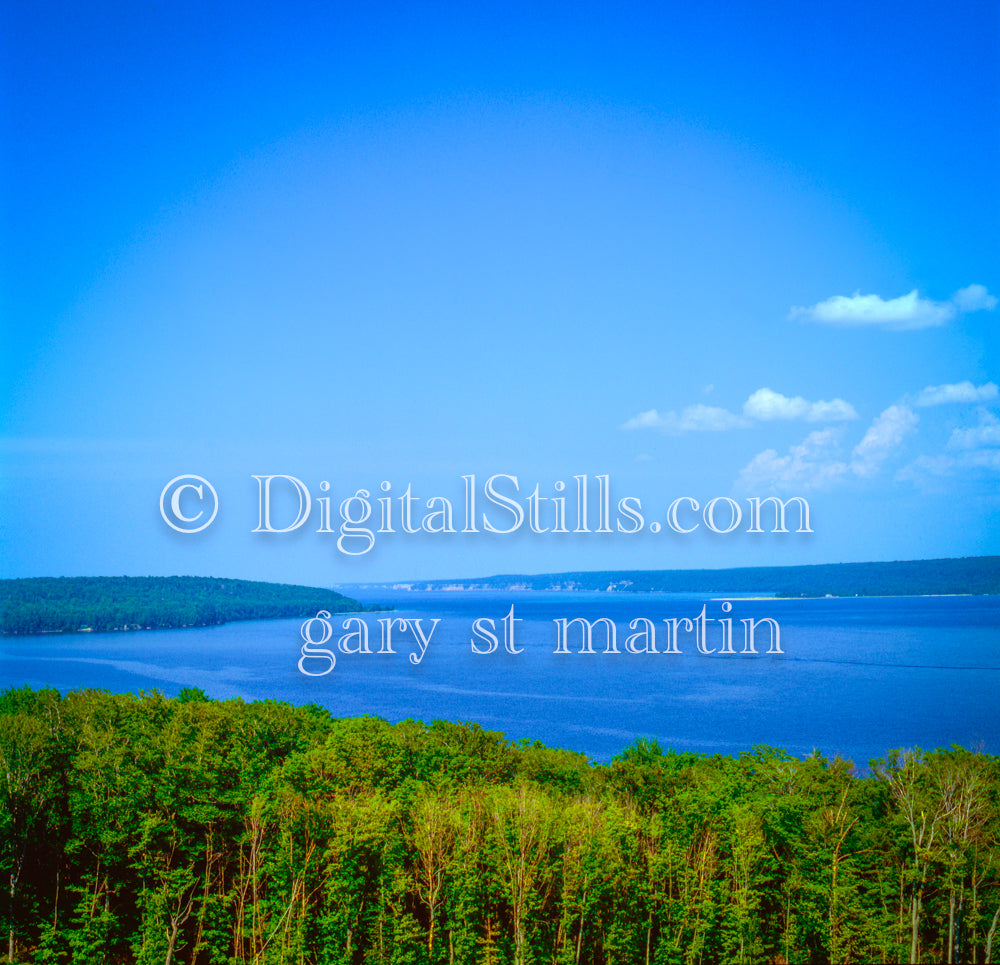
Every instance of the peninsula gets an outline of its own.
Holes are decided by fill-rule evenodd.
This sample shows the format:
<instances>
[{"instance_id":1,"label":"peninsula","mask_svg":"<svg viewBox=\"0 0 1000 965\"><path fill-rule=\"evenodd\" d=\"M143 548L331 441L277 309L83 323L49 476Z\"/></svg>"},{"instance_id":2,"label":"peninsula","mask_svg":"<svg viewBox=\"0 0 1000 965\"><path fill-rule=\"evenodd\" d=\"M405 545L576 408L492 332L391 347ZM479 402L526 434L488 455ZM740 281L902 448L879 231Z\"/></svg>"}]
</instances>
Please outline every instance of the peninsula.
<instances>
[{"instance_id":1,"label":"peninsula","mask_svg":"<svg viewBox=\"0 0 1000 965\"><path fill-rule=\"evenodd\" d=\"M290 618L313 616L320 610L336 613L373 609L330 589L220 578L185 576L159 577L77 577L0 579L0 634L22 634L153 629L211 626L236 621Z\"/></svg>"}]
</instances>

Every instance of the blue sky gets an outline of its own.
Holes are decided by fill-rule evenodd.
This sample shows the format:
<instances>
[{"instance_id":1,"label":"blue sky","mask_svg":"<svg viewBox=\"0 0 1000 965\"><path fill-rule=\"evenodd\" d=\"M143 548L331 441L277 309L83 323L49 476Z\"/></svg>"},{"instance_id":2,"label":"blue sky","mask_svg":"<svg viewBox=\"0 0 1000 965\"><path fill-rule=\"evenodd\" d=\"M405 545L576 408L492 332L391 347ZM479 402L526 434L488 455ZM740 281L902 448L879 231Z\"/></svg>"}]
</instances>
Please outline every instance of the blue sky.
<instances>
[{"instance_id":1,"label":"blue sky","mask_svg":"<svg viewBox=\"0 0 1000 965\"><path fill-rule=\"evenodd\" d=\"M418 4L95 4L11 3L3 12L2 283L0 576L198 573L314 584L579 569L713 567L1000 554L999 172L1000 168L1000 13L995 3ZM641 533L383 533L369 552L350 557L320 527L320 503L294 533L258 533L258 475L292 475L333 506L362 489L380 495L450 499L461 531L463 477L517 476L520 503L535 489L551 500L577 476L609 476L613 499L640 499L646 523ZM813 534L671 533L665 511L676 497L746 499L774 495L809 499ZM162 487L179 474L199 474L216 486L221 508L211 527L193 536L173 533L157 510Z\"/></svg>"}]
</instances>

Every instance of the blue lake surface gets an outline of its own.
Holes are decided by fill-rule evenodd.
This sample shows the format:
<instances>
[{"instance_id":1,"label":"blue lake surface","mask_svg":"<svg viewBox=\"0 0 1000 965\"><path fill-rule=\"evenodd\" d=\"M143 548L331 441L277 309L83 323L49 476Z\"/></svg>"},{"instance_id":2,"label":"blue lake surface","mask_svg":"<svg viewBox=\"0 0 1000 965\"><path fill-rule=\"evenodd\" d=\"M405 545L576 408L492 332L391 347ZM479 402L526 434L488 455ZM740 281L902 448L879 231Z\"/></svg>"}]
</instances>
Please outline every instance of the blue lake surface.
<instances>
[{"instance_id":1,"label":"blue lake surface","mask_svg":"<svg viewBox=\"0 0 1000 965\"><path fill-rule=\"evenodd\" d=\"M732 755L764 743L803 757L814 750L851 759L861 769L893 748L961 746L1000 754L1000 597L918 597L786 600L732 600L731 613L722 612L723 596L624 593L368 591L355 597L397 607L392 613L359 614L369 629L371 654L337 654L336 666L328 675L309 677L299 671L302 620L261 621L201 629L1 638L0 686L52 686L64 691L88 686L121 693L157 690L173 696L184 686L198 686L214 698L272 699L325 705L337 716L377 715L394 722L404 719L475 721L514 740L524 738L583 752L605 762L639 737L654 737L666 748ZM679 654L667 653L667 618L696 618L703 607L709 620L707 645L718 651L723 637L719 618L733 618L735 654L699 654L692 633L678 633ZM618 653L605 653L604 630L594 630L594 653L581 653L579 638L571 635L568 653L556 654L556 619L611 619L617 626ZM501 619L514 607L516 653L474 654L471 644L473 620L491 617L502 639ZM380 653L380 619L421 619L425 634L439 620L419 665L409 658L420 651L412 634L393 629L394 653ZM758 629L755 654L743 654L743 619L771 617L780 625L782 654L768 653L768 627ZM657 625L657 653L628 653L629 621L643 616ZM346 615L338 616L328 647L336 647ZM324 669L329 663L312 658L306 669Z\"/></svg>"}]
</instances>

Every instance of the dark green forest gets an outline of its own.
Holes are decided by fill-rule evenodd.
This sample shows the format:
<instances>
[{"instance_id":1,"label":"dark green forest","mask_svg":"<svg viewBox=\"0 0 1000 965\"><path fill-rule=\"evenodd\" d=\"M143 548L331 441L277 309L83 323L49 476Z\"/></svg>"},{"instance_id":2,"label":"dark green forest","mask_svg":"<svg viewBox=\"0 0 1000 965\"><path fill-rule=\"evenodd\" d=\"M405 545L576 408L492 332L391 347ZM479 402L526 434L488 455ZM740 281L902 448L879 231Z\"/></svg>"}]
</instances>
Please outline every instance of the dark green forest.
<instances>
[{"instance_id":1,"label":"dark green forest","mask_svg":"<svg viewBox=\"0 0 1000 965\"><path fill-rule=\"evenodd\" d=\"M0 694L0 857L3 946L15 961L46 963L379 963L401 965L570 963L867 962L992 961L1000 913L1000 758L957 748L891 752L862 778L843 760L799 759L765 746L735 757L672 752L640 739L605 766L572 752L506 739L475 724L335 718L322 708L273 702L213 701L191 688L177 697L24 689Z\"/></svg>"},{"instance_id":2,"label":"dark green forest","mask_svg":"<svg viewBox=\"0 0 1000 965\"><path fill-rule=\"evenodd\" d=\"M158 629L205 626L237 621L314 616L321 609L332 613L364 610L360 603L334 591L309 587L229 579L178 576L170 577L77 577L0 579L0 634Z\"/></svg>"},{"instance_id":3,"label":"dark green forest","mask_svg":"<svg viewBox=\"0 0 1000 965\"><path fill-rule=\"evenodd\" d=\"M781 597L868 596L896 596L950 594L1000 594L1000 556L985 556L907 561L824 564L717 569L580 571L531 575L509 574L475 579L443 580L415 583L416 588L436 589L457 584L470 588L504 590L513 587L536 590L559 589L598 591L749 593Z\"/></svg>"}]
</instances>

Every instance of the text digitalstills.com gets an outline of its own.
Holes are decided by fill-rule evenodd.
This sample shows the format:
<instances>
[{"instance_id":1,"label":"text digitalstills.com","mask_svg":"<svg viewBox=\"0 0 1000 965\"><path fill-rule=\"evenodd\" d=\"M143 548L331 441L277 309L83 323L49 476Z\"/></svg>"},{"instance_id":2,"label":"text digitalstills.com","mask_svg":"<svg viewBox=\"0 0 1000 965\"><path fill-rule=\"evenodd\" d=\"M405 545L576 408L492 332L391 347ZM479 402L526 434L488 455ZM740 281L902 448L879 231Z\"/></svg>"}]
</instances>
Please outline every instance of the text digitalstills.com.
<instances>
[{"instance_id":1,"label":"text digitalstills.com","mask_svg":"<svg viewBox=\"0 0 1000 965\"><path fill-rule=\"evenodd\" d=\"M689 495L661 501L658 510L649 511L638 496L617 494L608 475L578 475L547 485L524 486L516 474L494 474L480 481L474 474L460 476L461 488L456 496L422 495L409 482L403 487L383 479L374 490L362 487L338 497L327 480L321 480L314 490L293 474L251 475L256 484L257 511L252 533L287 534L311 525L316 533L335 537L338 552L357 557L372 551L380 537L398 538L420 534L440 535L485 533L500 536L526 531L539 536L566 534L616 534L625 536L666 531L686 535L702 529L721 536L738 531L753 534L812 534L809 503L804 497L747 497L741 501L722 495L703 501ZM214 486L202 476L187 473L171 479L161 491L159 505L162 518L173 530L188 534L203 532L215 520L221 500Z\"/></svg>"}]
</instances>

